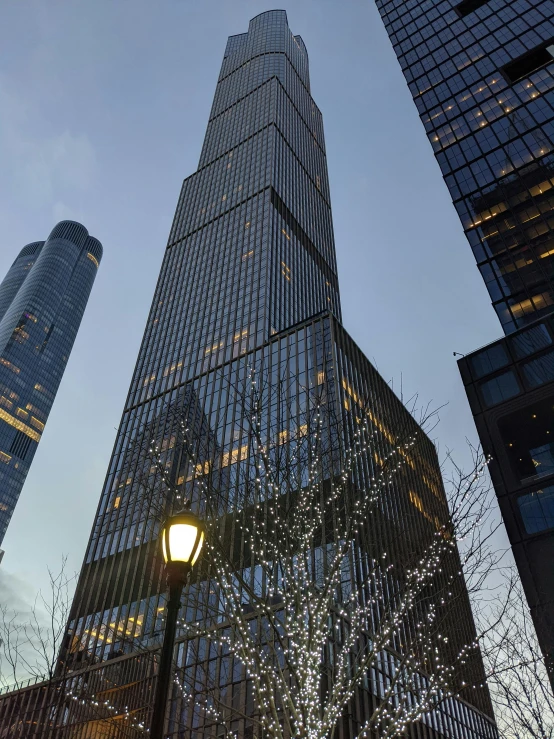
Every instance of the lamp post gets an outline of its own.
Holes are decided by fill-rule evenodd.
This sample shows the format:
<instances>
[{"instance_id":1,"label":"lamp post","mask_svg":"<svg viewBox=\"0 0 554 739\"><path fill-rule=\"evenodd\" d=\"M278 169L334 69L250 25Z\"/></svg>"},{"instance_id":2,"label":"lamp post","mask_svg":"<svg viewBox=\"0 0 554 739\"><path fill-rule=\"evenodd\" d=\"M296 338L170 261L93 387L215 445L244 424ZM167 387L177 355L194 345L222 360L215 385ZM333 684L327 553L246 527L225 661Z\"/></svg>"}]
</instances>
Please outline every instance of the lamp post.
<instances>
[{"instance_id":1,"label":"lamp post","mask_svg":"<svg viewBox=\"0 0 554 739\"><path fill-rule=\"evenodd\" d=\"M177 619L182 591L188 575L198 558L201 551L205 536L203 523L189 511L182 511L168 518L164 525L161 536L163 554L166 565L166 578L169 595L166 612L166 624L156 687L150 734L150 739L163 739L167 702L172 670L173 653L176 631Z\"/></svg>"}]
</instances>

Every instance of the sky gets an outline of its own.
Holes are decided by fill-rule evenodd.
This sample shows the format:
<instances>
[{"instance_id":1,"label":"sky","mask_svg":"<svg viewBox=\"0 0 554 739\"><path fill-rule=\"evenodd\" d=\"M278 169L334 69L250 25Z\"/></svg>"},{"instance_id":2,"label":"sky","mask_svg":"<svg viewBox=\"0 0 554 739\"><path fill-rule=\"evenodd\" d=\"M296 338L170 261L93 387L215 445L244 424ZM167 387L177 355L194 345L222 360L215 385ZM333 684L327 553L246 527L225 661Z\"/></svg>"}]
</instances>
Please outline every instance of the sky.
<instances>
[{"instance_id":1,"label":"sky","mask_svg":"<svg viewBox=\"0 0 554 739\"><path fill-rule=\"evenodd\" d=\"M60 219L80 220L104 245L104 256L77 339L42 439L3 544L6 553L0 568L0 600L16 605L29 603L38 589L47 585L47 567L57 569L65 553L70 572L80 569L157 278L182 180L196 169L227 36L247 31L249 19L266 10L285 7L292 32L302 36L309 51L312 94L323 115L327 150L344 325L383 376L407 397L419 393L420 402L442 407L440 424L432 433L442 455L448 448L462 465L470 462L465 440L478 441L453 352L467 353L501 336L501 329L373 0L296 0L287 7L256 0L49 0L0 3L0 280L24 244L45 238Z\"/></svg>"}]
</instances>

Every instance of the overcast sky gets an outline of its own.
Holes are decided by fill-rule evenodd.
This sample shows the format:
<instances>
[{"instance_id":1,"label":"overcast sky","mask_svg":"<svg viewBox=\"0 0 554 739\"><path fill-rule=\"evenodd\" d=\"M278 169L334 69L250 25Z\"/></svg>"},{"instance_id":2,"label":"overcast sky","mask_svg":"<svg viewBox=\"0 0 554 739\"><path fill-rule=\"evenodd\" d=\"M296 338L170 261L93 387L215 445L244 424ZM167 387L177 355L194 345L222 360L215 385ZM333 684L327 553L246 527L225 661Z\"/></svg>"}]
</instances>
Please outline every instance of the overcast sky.
<instances>
[{"instance_id":1,"label":"overcast sky","mask_svg":"<svg viewBox=\"0 0 554 739\"><path fill-rule=\"evenodd\" d=\"M80 568L149 308L182 180L196 169L227 36L247 31L250 17L277 6L258 0L62 0L12 2L0 4L0 280L24 244L46 238L57 221L68 218L80 221L104 244L104 257L63 381L3 545L6 552L0 571L4 598L16 592L27 601L46 580L46 565L56 568L65 552L72 571ZM303 37L309 52L312 93L324 117L344 325L386 379L399 389L401 375L405 396L418 392L423 401L445 405L435 435L441 451L450 447L462 462L466 461L465 437L476 440L476 433L452 352L468 352L500 336L501 330L374 3L370 0L294 0L287 8L290 29Z\"/></svg>"}]
</instances>

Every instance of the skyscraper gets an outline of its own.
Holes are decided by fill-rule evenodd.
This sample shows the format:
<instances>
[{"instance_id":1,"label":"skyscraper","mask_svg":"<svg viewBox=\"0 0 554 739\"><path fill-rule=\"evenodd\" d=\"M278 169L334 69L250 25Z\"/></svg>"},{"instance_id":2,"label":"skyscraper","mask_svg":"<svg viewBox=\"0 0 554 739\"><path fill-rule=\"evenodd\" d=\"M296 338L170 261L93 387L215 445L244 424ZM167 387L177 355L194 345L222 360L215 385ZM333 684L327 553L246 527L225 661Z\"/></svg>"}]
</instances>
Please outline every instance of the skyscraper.
<instances>
[{"instance_id":1,"label":"skyscraper","mask_svg":"<svg viewBox=\"0 0 554 739\"><path fill-rule=\"evenodd\" d=\"M290 33L285 11L268 11L252 19L247 33L229 37L197 172L184 180L147 323L71 611L68 637L59 662L73 699L63 720L81 724L98 719L97 702L78 698L84 684L109 697L111 715L147 724L154 669L149 657L157 652L165 602L157 510L168 513L180 500L167 497L172 487L201 514L207 506L204 478L209 477L218 497L208 501L239 569L255 577L256 563L241 541L240 526L255 526L252 508L241 505L249 478L252 441L244 399L253 370L265 388L260 423L264 444L275 452L307 434L306 418L316 399L332 422L326 432L332 450L368 418L375 444L355 483L367 488L407 429L421 438L421 444L406 454L397 483L373 522L372 540L360 557L366 563L370 550L398 557L417 541L435 538L449 516L435 448L342 327L322 118L311 96L307 51L301 38ZM202 692L204 680L217 675L217 690L243 714L230 728L239 737L253 736L245 667L221 650L190 650L181 631L176 654L178 670ZM495 729L487 690L469 690L465 701L445 701L413 730L412 736L495 737ZM189 737L221 735L209 711L200 716L175 686L167 732ZM437 646L447 660L476 637L465 584L456 578L459 589L454 622L445 616L443 624L451 642ZM207 619L213 604L213 585L207 577L189 585L181 615L186 622ZM0 723L13 728L35 707L32 696L0 702ZM339 736L346 739L378 695L368 682L360 708L345 717ZM467 666L470 685L483 677L479 656L473 650ZM374 681L390 679L385 660Z\"/></svg>"},{"instance_id":2,"label":"skyscraper","mask_svg":"<svg viewBox=\"0 0 554 739\"><path fill-rule=\"evenodd\" d=\"M81 224L64 220L56 225L45 242L33 242L22 249L0 286L0 540L1 544L38 445L74 343L102 255L102 246Z\"/></svg>"},{"instance_id":3,"label":"skyscraper","mask_svg":"<svg viewBox=\"0 0 554 739\"><path fill-rule=\"evenodd\" d=\"M554 3L550 0L508 2L504 0L409 0L375 0L382 17L506 337L460 360L459 365L483 448L491 457L491 476L548 667L552 668L554 657L554 576L544 563L554 561L554 444L549 440L554 432L554 361L552 325L554 301Z\"/></svg>"}]
</instances>

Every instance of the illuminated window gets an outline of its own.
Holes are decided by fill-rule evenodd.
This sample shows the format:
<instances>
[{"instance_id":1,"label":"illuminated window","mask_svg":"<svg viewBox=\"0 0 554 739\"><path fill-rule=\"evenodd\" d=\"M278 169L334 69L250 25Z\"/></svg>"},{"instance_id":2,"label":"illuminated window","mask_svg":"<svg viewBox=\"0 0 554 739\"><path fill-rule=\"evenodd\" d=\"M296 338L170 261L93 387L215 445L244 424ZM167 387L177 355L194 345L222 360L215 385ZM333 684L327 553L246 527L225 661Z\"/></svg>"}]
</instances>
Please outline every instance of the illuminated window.
<instances>
[{"instance_id":1,"label":"illuminated window","mask_svg":"<svg viewBox=\"0 0 554 739\"><path fill-rule=\"evenodd\" d=\"M2 451L0 451L0 462L7 464L9 463L12 457L8 454Z\"/></svg>"},{"instance_id":2,"label":"illuminated window","mask_svg":"<svg viewBox=\"0 0 554 739\"><path fill-rule=\"evenodd\" d=\"M224 342L222 341L218 343L217 342L212 345L211 347L207 347L205 351L205 354L209 354L223 348L224 344Z\"/></svg>"},{"instance_id":3,"label":"illuminated window","mask_svg":"<svg viewBox=\"0 0 554 739\"><path fill-rule=\"evenodd\" d=\"M321 370L322 371L318 371L317 376L317 384L320 385L324 383L325 381L325 372Z\"/></svg>"},{"instance_id":4,"label":"illuminated window","mask_svg":"<svg viewBox=\"0 0 554 739\"><path fill-rule=\"evenodd\" d=\"M385 461L375 450L374 452L374 457L375 461L378 465L383 466L385 465Z\"/></svg>"},{"instance_id":5,"label":"illuminated window","mask_svg":"<svg viewBox=\"0 0 554 739\"><path fill-rule=\"evenodd\" d=\"M288 241L289 240L290 242L290 237L288 233L287 233L285 229L282 229L282 233L284 234Z\"/></svg>"},{"instance_id":6,"label":"illuminated window","mask_svg":"<svg viewBox=\"0 0 554 739\"><path fill-rule=\"evenodd\" d=\"M119 508L121 500L121 496L117 496L114 501L113 507L116 509Z\"/></svg>"},{"instance_id":7,"label":"illuminated window","mask_svg":"<svg viewBox=\"0 0 554 739\"><path fill-rule=\"evenodd\" d=\"M234 464L247 458L248 454L248 444L239 447L234 449L227 453L223 454L221 463L221 467L225 467Z\"/></svg>"},{"instance_id":8,"label":"illuminated window","mask_svg":"<svg viewBox=\"0 0 554 739\"><path fill-rule=\"evenodd\" d=\"M278 433L277 440L277 444L280 445L287 442L288 441L289 433L288 429L286 429Z\"/></svg>"},{"instance_id":9,"label":"illuminated window","mask_svg":"<svg viewBox=\"0 0 554 739\"><path fill-rule=\"evenodd\" d=\"M44 413L38 408L30 403L29 402L26 406L26 410L33 412L35 415L44 417Z\"/></svg>"},{"instance_id":10,"label":"illuminated window","mask_svg":"<svg viewBox=\"0 0 554 739\"><path fill-rule=\"evenodd\" d=\"M183 365L183 361L181 359L179 362L175 362L165 368L163 372L163 377L165 377L180 369Z\"/></svg>"},{"instance_id":11,"label":"illuminated window","mask_svg":"<svg viewBox=\"0 0 554 739\"><path fill-rule=\"evenodd\" d=\"M38 443L40 440L40 434L29 426L16 418L2 409L0 407L0 419L4 421L13 427L25 434L33 440Z\"/></svg>"},{"instance_id":12,"label":"illuminated window","mask_svg":"<svg viewBox=\"0 0 554 739\"><path fill-rule=\"evenodd\" d=\"M247 252L242 255L242 259L243 261L249 258L254 254L254 250L253 249Z\"/></svg>"},{"instance_id":13,"label":"illuminated window","mask_svg":"<svg viewBox=\"0 0 554 739\"><path fill-rule=\"evenodd\" d=\"M290 283L291 275L291 271L287 264L283 261L281 261L282 270L282 274Z\"/></svg>"},{"instance_id":14,"label":"illuminated window","mask_svg":"<svg viewBox=\"0 0 554 739\"><path fill-rule=\"evenodd\" d=\"M34 416L31 416L30 423L34 426L41 431L45 430L44 429L45 424Z\"/></svg>"},{"instance_id":15,"label":"illuminated window","mask_svg":"<svg viewBox=\"0 0 554 739\"><path fill-rule=\"evenodd\" d=\"M27 411L21 408L17 408L16 413L16 415L25 419L27 419L29 415Z\"/></svg>"},{"instance_id":16,"label":"illuminated window","mask_svg":"<svg viewBox=\"0 0 554 739\"><path fill-rule=\"evenodd\" d=\"M3 396L0 396L0 405L2 405L8 408L8 409L12 409L13 407L13 402Z\"/></svg>"},{"instance_id":17,"label":"illuminated window","mask_svg":"<svg viewBox=\"0 0 554 739\"><path fill-rule=\"evenodd\" d=\"M248 334L248 329L242 329L244 330L238 332L234 334L233 339L235 343L246 338Z\"/></svg>"},{"instance_id":18,"label":"illuminated window","mask_svg":"<svg viewBox=\"0 0 554 739\"><path fill-rule=\"evenodd\" d=\"M371 421L379 430L390 443L395 443L396 440L387 428L369 409L365 409L363 403L355 391L351 387L344 376L342 382L343 387L358 406L364 410ZM350 410L347 397L345 398L344 405L346 410Z\"/></svg>"},{"instance_id":19,"label":"illuminated window","mask_svg":"<svg viewBox=\"0 0 554 739\"><path fill-rule=\"evenodd\" d=\"M409 497L410 501L417 509L429 522L433 524L437 530L440 530L441 524L437 516L433 516L427 512L421 499L416 493L409 489Z\"/></svg>"},{"instance_id":20,"label":"illuminated window","mask_svg":"<svg viewBox=\"0 0 554 739\"><path fill-rule=\"evenodd\" d=\"M34 389L39 392L43 394L47 397L51 399L55 398L54 397L52 393L45 387L38 383L34 385Z\"/></svg>"},{"instance_id":21,"label":"illuminated window","mask_svg":"<svg viewBox=\"0 0 554 739\"><path fill-rule=\"evenodd\" d=\"M12 336L14 340L21 344L25 342L29 337L29 333L21 326L17 326L14 330Z\"/></svg>"},{"instance_id":22,"label":"illuminated window","mask_svg":"<svg viewBox=\"0 0 554 739\"><path fill-rule=\"evenodd\" d=\"M195 467L195 472L197 476L200 476L209 474L210 470L210 462L208 461L198 463Z\"/></svg>"},{"instance_id":23,"label":"illuminated window","mask_svg":"<svg viewBox=\"0 0 554 739\"><path fill-rule=\"evenodd\" d=\"M88 251L87 256L93 263L94 263L97 268L99 267L99 263L95 256L89 252Z\"/></svg>"},{"instance_id":24,"label":"illuminated window","mask_svg":"<svg viewBox=\"0 0 554 739\"><path fill-rule=\"evenodd\" d=\"M0 364L1 364L9 369L15 373L18 374L20 373L20 368L19 368L12 363L7 360L3 358L0 358Z\"/></svg>"}]
</instances>

